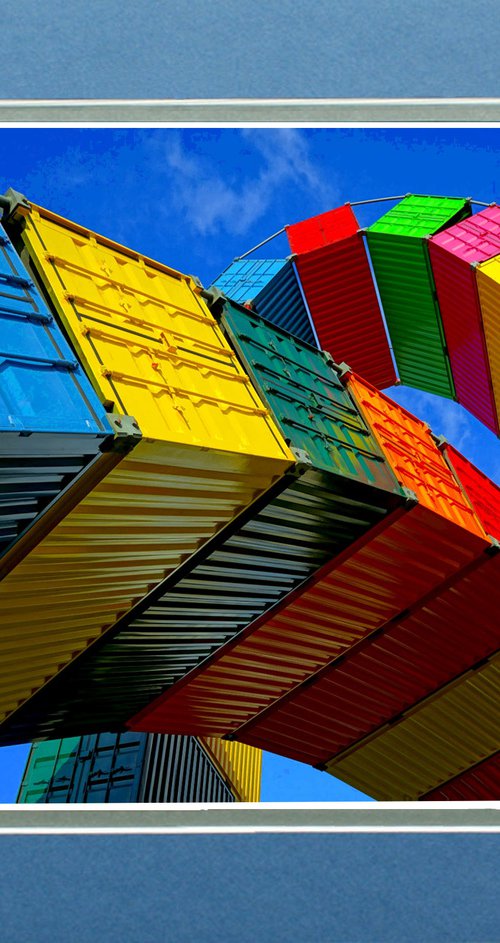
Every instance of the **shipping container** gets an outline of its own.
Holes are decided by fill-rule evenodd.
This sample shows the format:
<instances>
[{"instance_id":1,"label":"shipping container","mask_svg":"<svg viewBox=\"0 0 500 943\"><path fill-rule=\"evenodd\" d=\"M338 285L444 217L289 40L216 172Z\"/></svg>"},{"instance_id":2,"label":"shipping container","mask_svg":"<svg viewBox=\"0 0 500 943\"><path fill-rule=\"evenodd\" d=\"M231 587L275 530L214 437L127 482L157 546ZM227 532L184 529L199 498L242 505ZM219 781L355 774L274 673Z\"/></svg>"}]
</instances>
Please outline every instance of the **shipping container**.
<instances>
[{"instance_id":1,"label":"shipping container","mask_svg":"<svg viewBox=\"0 0 500 943\"><path fill-rule=\"evenodd\" d=\"M206 738L201 741L224 778L230 782L232 792L237 800L247 802L260 802L260 797L262 766L262 751L246 745L223 740L218 738Z\"/></svg>"},{"instance_id":2,"label":"shipping container","mask_svg":"<svg viewBox=\"0 0 500 943\"><path fill-rule=\"evenodd\" d=\"M294 469L210 540L170 578L158 584L99 641L1 727L0 742L91 732L122 724L260 616L326 562L404 503L406 498L376 440L327 356L245 309L227 302L220 319L251 377L299 460ZM451 473L437 452L452 481Z\"/></svg>"},{"instance_id":3,"label":"shipping container","mask_svg":"<svg viewBox=\"0 0 500 943\"><path fill-rule=\"evenodd\" d=\"M379 388L389 387L395 383L396 375L385 328L361 231L351 206L346 205L286 228L291 249L296 254L295 263L320 346L338 361L345 361L358 373Z\"/></svg>"},{"instance_id":4,"label":"shipping container","mask_svg":"<svg viewBox=\"0 0 500 943\"><path fill-rule=\"evenodd\" d=\"M452 199L410 194L366 230L370 256L388 328L401 382L409 386L450 398L456 396L442 321L436 297L436 291L430 263L427 238L471 215L470 202L464 199Z\"/></svg>"},{"instance_id":5,"label":"shipping container","mask_svg":"<svg viewBox=\"0 0 500 943\"><path fill-rule=\"evenodd\" d=\"M415 496L404 509L398 509L344 551L223 649L128 722L132 729L222 736L230 734L240 741L253 743L251 727L263 711L272 712L278 701L302 684L309 684L313 675L391 621L400 618L409 608L484 557L491 543L472 507L446 463L426 425L359 378L347 374L347 387L363 412L401 483ZM295 750L306 752L296 737Z\"/></svg>"},{"instance_id":6,"label":"shipping container","mask_svg":"<svg viewBox=\"0 0 500 943\"><path fill-rule=\"evenodd\" d=\"M400 620L388 622L374 635L355 645L345 654L235 734L240 741L321 767L359 741L397 719L401 714L476 664L500 649L500 633L497 616L500 605L500 557L484 554L456 577L448 580L414 606Z\"/></svg>"},{"instance_id":7,"label":"shipping container","mask_svg":"<svg viewBox=\"0 0 500 943\"><path fill-rule=\"evenodd\" d=\"M0 553L3 574L7 568L6 556L14 546L17 561L50 529L51 515L45 512L79 480L79 491L85 493L82 478L91 467L98 480L110 468L110 458L102 455L103 450L112 450L113 429L102 405L39 292L24 267L4 229L0 225L0 322L1 326L0 357Z\"/></svg>"},{"instance_id":8,"label":"shipping container","mask_svg":"<svg viewBox=\"0 0 500 943\"><path fill-rule=\"evenodd\" d=\"M311 320L303 295L293 259L273 260L243 258L235 260L215 281L214 285L232 301L242 303L251 302L253 310L266 319L312 345L316 345L316 339Z\"/></svg>"},{"instance_id":9,"label":"shipping container","mask_svg":"<svg viewBox=\"0 0 500 943\"><path fill-rule=\"evenodd\" d=\"M498 314L500 299L500 257L496 256L488 260L479 263L475 269L478 294L490 373L497 416L500 417L500 328Z\"/></svg>"},{"instance_id":10,"label":"shipping container","mask_svg":"<svg viewBox=\"0 0 500 943\"><path fill-rule=\"evenodd\" d=\"M444 440L441 449L443 455L456 476L458 481L471 504L486 533L495 539L500 541L500 488L451 445Z\"/></svg>"},{"instance_id":11,"label":"shipping container","mask_svg":"<svg viewBox=\"0 0 500 943\"><path fill-rule=\"evenodd\" d=\"M21 209L22 238L31 260L100 396L116 412L135 416L144 438L30 553L0 584L0 650L3 668L0 715L4 719L152 589L259 495L280 479L295 460L273 420L199 294L193 280L39 208ZM23 659L13 655L23 649Z\"/></svg>"},{"instance_id":12,"label":"shipping container","mask_svg":"<svg viewBox=\"0 0 500 943\"><path fill-rule=\"evenodd\" d=\"M476 281L476 265L500 253L500 206L491 206L432 237L428 244L431 264L453 377L457 400L477 418L495 433L499 432L498 417L495 405Z\"/></svg>"},{"instance_id":13,"label":"shipping container","mask_svg":"<svg viewBox=\"0 0 500 943\"><path fill-rule=\"evenodd\" d=\"M36 743L32 746L17 798L17 803L76 803L231 802L236 799L227 776L222 775L201 742L192 737L174 737L125 733L103 733L95 735Z\"/></svg>"},{"instance_id":14,"label":"shipping container","mask_svg":"<svg viewBox=\"0 0 500 943\"><path fill-rule=\"evenodd\" d=\"M500 749L500 727L498 720L500 705L500 656L496 655L437 692L374 735L327 765L327 771L376 799L400 801L416 800L494 754Z\"/></svg>"},{"instance_id":15,"label":"shipping container","mask_svg":"<svg viewBox=\"0 0 500 943\"><path fill-rule=\"evenodd\" d=\"M420 797L421 801L491 801L500 799L500 750L490 757L473 766L465 772L449 780L430 792Z\"/></svg>"}]
</instances>

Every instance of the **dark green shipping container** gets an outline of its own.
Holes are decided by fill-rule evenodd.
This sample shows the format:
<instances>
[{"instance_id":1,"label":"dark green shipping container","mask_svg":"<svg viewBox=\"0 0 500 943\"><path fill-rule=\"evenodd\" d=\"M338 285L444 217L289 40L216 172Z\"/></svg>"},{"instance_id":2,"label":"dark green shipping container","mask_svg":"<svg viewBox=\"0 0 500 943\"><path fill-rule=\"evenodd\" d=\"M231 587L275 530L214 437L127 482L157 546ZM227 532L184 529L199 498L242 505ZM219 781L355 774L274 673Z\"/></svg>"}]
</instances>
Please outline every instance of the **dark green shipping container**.
<instances>
[{"instance_id":1,"label":"dark green shipping container","mask_svg":"<svg viewBox=\"0 0 500 943\"><path fill-rule=\"evenodd\" d=\"M120 734L107 733L40 742L32 745L17 799L17 803L98 803L149 802L234 802L234 797L199 741L195 737L139 734L129 732Z\"/></svg>"},{"instance_id":2,"label":"dark green shipping container","mask_svg":"<svg viewBox=\"0 0 500 943\"><path fill-rule=\"evenodd\" d=\"M406 385L449 398L455 398L455 390L429 257L427 238L471 215L470 202L464 199L445 198L410 194L367 229L368 247L401 381Z\"/></svg>"}]
</instances>

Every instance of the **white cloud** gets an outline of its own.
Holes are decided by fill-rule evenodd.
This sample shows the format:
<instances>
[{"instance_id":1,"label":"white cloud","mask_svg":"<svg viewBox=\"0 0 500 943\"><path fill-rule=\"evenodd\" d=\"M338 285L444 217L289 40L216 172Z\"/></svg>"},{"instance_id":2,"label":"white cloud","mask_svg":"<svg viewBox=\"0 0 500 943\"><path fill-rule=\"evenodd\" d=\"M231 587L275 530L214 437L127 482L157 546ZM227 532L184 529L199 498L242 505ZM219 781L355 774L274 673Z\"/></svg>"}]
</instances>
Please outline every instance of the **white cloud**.
<instances>
[{"instance_id":1,"label":"white cloud","mask_svg":"<svg viewBox=\"0 0 500 943\"><path fill-rule=\"evenodd\" d=\"M255 222L263 216L271 205L280 187L291 184L316 194L323 200L333 202L337 196L330 183L324 181L311 158L307 137L298 129L278 129L260 130L248 129L241 132L247 147L252 148L258 159L258 170L251 178L242 171L225 175L220 170L214 171L213 164L185 150L179 135L170 140L165 152L167 165L176 175L172 183L173 199L195 231L205 236L224 230L229 233L239 235L248 232Z\"/></svg>"}]
</instances>

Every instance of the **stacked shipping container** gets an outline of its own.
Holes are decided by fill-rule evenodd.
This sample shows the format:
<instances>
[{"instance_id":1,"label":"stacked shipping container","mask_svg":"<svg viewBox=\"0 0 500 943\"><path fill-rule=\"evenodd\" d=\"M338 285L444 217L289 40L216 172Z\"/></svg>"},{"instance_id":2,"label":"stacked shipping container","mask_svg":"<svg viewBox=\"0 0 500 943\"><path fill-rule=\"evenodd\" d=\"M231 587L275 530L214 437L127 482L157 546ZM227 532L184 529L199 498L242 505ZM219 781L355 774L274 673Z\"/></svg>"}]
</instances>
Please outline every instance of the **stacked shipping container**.
<instances>
[{"instance_id":1,"label":"stacked shipping container","mask_svg":"<svg viewBox=\"0 0 500 943\"><path fill-rule=\"evenodd\" d=\"M222 646L315 571L406 500L374 436L325 355L241 307L227 302L219 316L221 325L277 425L299 459L296 467L203 547L187 564L151 592L102 639L2 726L3 740L100 730L125 723L130 716Z\"/></svg>"},{"instance_id":2,"label":"stacked shipping container","mask_svg":"<svg viewBox=\"0 0 500 943\"><path fill-rule=\"evenodd\" d=\"M500 740L495 721L500 645L496 624L500 491L452 448L436 442L425 425L377 391L396 378L362 233L349 205L287 228L293 260L237 260L215 283L239 302L252 298L258 314L215 295L212 314L202 299L211 297L191 279L21 199L5 225L23 255L25 270L6 236L1 244L8 267L0 279L0 313L13 333L2 366L7 378L6 418L0 440L4 484L0 641L3 663L0 742L121 730L232 738L250 746L215 740L202 747L220 772L230 768L234 782L257 769L253 744L317 765L379 798L427 798L493 782ZM500 211L494 206L470 218L470 201L410 195L366 231L373 268L403 382L457 399L498 433L497 300ZM34 370L69 381L77 424L59 428L50 411L38 418L31 386ZM321 343L364 375L363 379L276 324L314 340L308 308ZM169 751L153 736L147 749L157 772ZM56 337L55 314L77 354Z\"/></svg>"}]
</instances>

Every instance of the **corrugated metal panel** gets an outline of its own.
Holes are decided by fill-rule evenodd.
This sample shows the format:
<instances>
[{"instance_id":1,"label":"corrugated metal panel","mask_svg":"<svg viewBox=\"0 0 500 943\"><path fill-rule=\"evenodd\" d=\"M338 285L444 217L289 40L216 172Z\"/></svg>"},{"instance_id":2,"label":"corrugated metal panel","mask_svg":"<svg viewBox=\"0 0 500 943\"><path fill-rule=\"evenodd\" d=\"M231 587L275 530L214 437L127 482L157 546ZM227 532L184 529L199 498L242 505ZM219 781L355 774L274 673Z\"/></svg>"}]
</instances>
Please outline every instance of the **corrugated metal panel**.
<instances>
[{"instance_id":1,"label":"corrugated metal panel","mask_svg":"<svg viewBox=\"0 0 500 943\"><path fill-rule=\"evenodd\" d=\"M387 337L380 310L365 248L359 226L351 207L345 206L287 229L290 244L297 254L296 265L321 347L330 352L337 361L345 361L358 373L378 387L390 387L396 379Z\"/></svg>"},{"instance_id":2,"label":"corrugated metal panel","mask_svg":"<svg viewBox=\"0 0 500 943\"><path fill-rule=\"evenodd\" d=\"M93 491L62 520L0 584L0 640L2 688L0 710L4 718L112 625L154 586L172 572L256 495L267 487L277 466L269 459L254 459L213 450L173 448L165 450L157 444L143 440Z\"/></svg>"},{"instance_id":3,"label":"corrugated metal panel","mask_svg":"<svg viewBox=\"0 0 500 943\"><path fill-rule=\"evenodd\" d=\"M282 433L295 449L304 450L317 470L342 473L358 481L376 485L388 490L397 490L394 478L375 443L375 439L369 436L367 423L360 419L359 409L345 388L332 364L330 356L302 342L243 308L227 303L220 317L221 324L263 400L267 403Z\"/></svg>"},{"instance_id":4,"label":"corrugated metal panel","mask_svg":"<svg viewBox=\"0 0 500 943\"><path fill-rule=\"evenodd\" d=\"M233 732L359 640L388 621L479 556L490 543L473 510L436 445L427 426L358 377L347 375L346 383L390 461L402 486L410 487L422 502L399 521L388 520L345 554L317 574L315 578L240 636L206 665L167 692L128 723L135 729L221 735ZM415 574L415 584L408 575Z\"/></svg>"},{"instance_id":5,"label":"corrugated metal panel","mask_svg":"<svg viewBox=\"0 0 500 943\"><path fill-rule=\"evenodd\" d=\"M470 215L470 205L464 200L410 195L367 229L368 246L401 380L404 384L454 399L455 392L449 359L446 351L444 331L436 299L426 237Z\"/></svg>"},{"instance_id":6,"label":"corrugated metal panel","mask_svg":"<svg viewBox=\"0 0 500 943\"><path fill-rule=\"evenodd\" d=\"M262 765L262 751L247 745L223 740L216 738L207 738L201 741L225 777L229 779L232 791L237 800L247 802L260 802Z\"/></svg>"},{"instance_id":7,"label":"corrugated metal panel","mask_svg":"<svg viewBox=\"0 0 500 943\"><path fill-rule=\"evenodd\" d=\"M103 400L116 404L117 410L135 416L144 435L162 442L185 444L276 458L290 458L265 410L189 276L174 271L36 206L24 217L21 238L90 377Z\"/></svg>"},{"instance_id":8,"label":"corrugated metal panel","mask_svg":"<svg viewBox=\"0 0 500 943\"><path fill-rule=\"evenodd\" d=\"M0 737L1 744L61 733L68 735L122 724L171 684L237 634L325 562L380 520L394 496L363 486L307 472L232 535L226 538L221 547L217 538L207 560L204 551L173 576L170 587L154 591L101 640L1 726ZM59 622L63 617L58 607Z\"/></svg>"},{"instance_id":9,"label":"corrugated metal panel","mask_svg":"<svg viewBox=\"0 0 500 943\"><path fill-rule=\"evenodd\" d=\"M99 447L112 433L112 427L100 402L40 294L35 287L4 231L0 226L0 321L1 325L0 356L0 557L36 522L39 538L42 532L40 517L44 511L89 465L99 454Z\"/></svg>"},{"instance_id":10,"label":"corrugated metal panel","mask_svg":"<svg viewBox=\"0 0 500 943\"><path fill-rule=\"evenodd\" d=\"M464 572L438 587L434 593L417 603L409 615L398 621L387 623L381 632L354 647L309 683L235 735L245 742L313 764L323 764L388 722L419 701L500 648L500 635L496 617L500 604L500 591L495 591L500 573L500 558L484 555Z\"/></svg>"},{"instance_id":11,"label":"corrugated metal panel","mask_svg":"<svg viewBox=\"0 0 500 943\"><path fill-rule=\"evenodd\" d=\"M454 471L486 533L497 539L500 539L500 488L453 447L446 443L443 449L444 456Z\"/></svg>"},{"instance_id":12,"label":"corrugated metal panel","mask_svg":"<svg viewBox=\"0 0 500 943\"><path fill-rule=\"evenodd\" d=\"M490 371L497 416L496 420L500 422L500 326L498 316L500 300L500 257L495 257L478 265L476 269L476 281L478 292Z\"/></svg>"},{"instance_id":13,"label":"corrugated metal panel","mask_svg":"<svg viewBox=\"0 0 500 943\"><path fill-rule=\"evenodd\" d=\"M5 662L6 677L0 700L0 714L6 716L125 613L157 583L161 581L289 468L295 459L207 308L196 294L190 279L44 211L29 213L22 232L54 302L76 346L85 354L85 361L103 398L117 400L119 408L134 407L148 437L60 523L0 585L0 653L13 659ZM39 648L40 632L44 635L43 655ZM23 587L22 607L17 597ZM18 659L21 647L26 657Z\"/></svg>"},{"instance_id":14,"label":"corrugated metal panel","mask_svg":"<svg viewBox=\"0 0 500 943\"><path fill-rule=\"evenodd\" d=\"M401 484L412 490L423 505L470 531L484 537L485 532L468 499L464 494L434 440L428 426L389 398L372 387L359 377L349 373L346 377L347 388L353 395L368 423L373 430L397 478Z\"/></svg>"},{"instance_id":15,"label":"corrugated metal panel","mask_svg":"<svg viewBox=\"0 0 500 943\"><path fill-rule=\"evenodd\" d=\"M495 433L499 431L478 296L474 265L500 252L500 207L490 207L479 213L432 237L429 242L429 253L454 381L458 401Z\"/></svg>"},{"instance_id":16,"label":"corrugated metal panel","mask_svg":"<svg viewBox=\"0 0 500 943\"><path fill-rule=\"evenodd\" d=\"M242 259L236 261L213 283L232 300L241 303L252 300L252 308L260 315L310 344L315 344L315 339L309 316L302 295L292 260L278 260Z\"/></svg>"},{"instance_id":17,"label":"corrugated metal panel","mask_svg":"<svg viewBox=\"0 0 500 943\"><path fill-rule=\"evenodd\" d=\"M127 725L134 729L221 736L238 730L237 739L253 743L242 734L241 727L352 646L397 616L444 580L482 554L488 542L418 505L403 514L398 511L328 564L311 579L214 656L211 660L190 674L132 719Z\"/></svg>"},{"instance_id":18,"label":"corrugated metal panel","mask_svg":"<svg viewBox=\"0 0 500 943\"><path fill-rule=\"evenodd\" d=\"M377 799L401 801L417 799L500 749L500 727L498 721L500 706L500 656L496 655L491 661L441 690L373 737L354 747L351 752L328 764L329 772Z\"/></svg>"},{"instance_id":19,"label":"corrugated metal panel","mask_svg":"<svg viewBox=\"0 0 500 943\"><path fill-rule=\"evenodd\" d=\"M17 799L18 803L171 802L232 802L234 797L228 785L201 744L195 738L151 736L127 732L122 734L110 733L36 743L31 750Z\"/></svg>"},{"instance_id":20,"label":"corrugated metal panel","mask_svg":"<svg viewBox=\"0 0 500 943\"><path fill-rule=\"evenodd\" d=\"M193 737L183 737L151 735L145 737L147 744L143 767L142 781L137 801L142 802L234 802L235 798L227 781L221 774L203 744Z\"/></svg>"},{"instance_id":21,"label":"corrugated metal panel","mask_svg":"<svg viewBox=\"0 0 500 943\"><path fill-rule=\"evenodd\" d=\"M419 798L424 801L479 801L498 800L500 793L500 752L497 752L487 759L474 766L467 771L443 784L436 789Z\"/></svg>"},{"instance_id":22,"label":"corrugated metal panel","mask_svg":"<svg viewBox=\"0 0 500 943\"><path fill-rule=\"evenodd\" d=\"M38 735L73 734L121 724L236 634L403 501L401 490L365 421L323 354L244 309L235 310L228 305L225 317L226 328L232 323L239 350L256 384L275 411L276 421L297 450L307 451L303 463L277 483L273 493L267 493L223 531L166 584L160 584L109 634L63 677L49 690L22 716L12 718L19 735L32 739ZM120 601L122 613L128 611Z\"/></svg>"}]
</instances>

